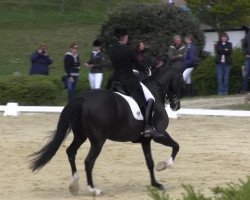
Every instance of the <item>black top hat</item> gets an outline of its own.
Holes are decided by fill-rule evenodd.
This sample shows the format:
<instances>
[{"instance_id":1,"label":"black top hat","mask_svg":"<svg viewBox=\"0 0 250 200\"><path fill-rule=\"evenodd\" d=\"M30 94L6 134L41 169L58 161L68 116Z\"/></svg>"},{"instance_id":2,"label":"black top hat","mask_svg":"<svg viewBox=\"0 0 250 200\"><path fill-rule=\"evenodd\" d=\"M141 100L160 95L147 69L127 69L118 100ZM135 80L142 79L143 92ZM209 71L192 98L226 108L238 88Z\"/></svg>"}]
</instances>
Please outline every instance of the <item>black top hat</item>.
<instances>
[{"instance_id":1,"label":"black top hat","mask_svg":"<svg viewBox=\"0 0 250 200\"><path fill-rule=\"evenodd\" d=\"M93 46L96 47L100 47L102 44L103 43L99 40L95 40L93 43Z\"/></svg>"},{"instance_id":2,"label":"black top hat","mask_svg":"<svg viewBox=\"0 0 250 200\"><path fill-rule=\"evenodd\" d=\"M126 28L116 28L114 32L115 37L120 38L122 36L128 35L128 32Z\"/></svg>"}]
</instances>

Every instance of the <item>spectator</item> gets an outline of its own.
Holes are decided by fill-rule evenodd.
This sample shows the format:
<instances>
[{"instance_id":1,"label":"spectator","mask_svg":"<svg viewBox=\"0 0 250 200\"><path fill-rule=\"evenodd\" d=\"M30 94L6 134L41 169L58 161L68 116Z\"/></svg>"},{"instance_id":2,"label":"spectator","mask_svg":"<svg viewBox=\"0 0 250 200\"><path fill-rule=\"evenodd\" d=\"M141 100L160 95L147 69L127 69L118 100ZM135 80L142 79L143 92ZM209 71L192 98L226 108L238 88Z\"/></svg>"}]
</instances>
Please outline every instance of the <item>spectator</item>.
<instances>
[{"instance_id":1,"label":"spectator","mask_svg":"<svg viewBox=\"0 0 250 200\"><path fill-rule=\"evenodd\" d=\"M243 52L245 59L244 70L242 74L243 79L242 84L242 93L244 93L248 92L248 79L250 75L250 33L249 29L246 29L246 35L244 39L243 40L242 46Z\"/></svg>"},{"instance_id":2,"label":"spectator","mask_svg":"<svg viewBox=\"0 0 250 200\"><path fill-rule=\"evenodd\" d=\"M170 63L171 66L176 68L182 71L183 65L184 56L186 52L186 47L182 43L181 37L179 35L175 35L173 39L174 41L174 45L170 46L168 52L168 56Z\"/></svg>"},{"instance_id":3,"label":"spectator","mask_svg":"<svg viewBox=\"0 0 250 200\"><path fill-rule=\"evenodd\" d=\"M140 71L139 72L139 75L138 75L141 82L143 80L150 75L150 69L152 62L149 54L146 53L146 50L144 42L140 41L139 41L136 46L135 50L136 58L141 67L139 69L138 66L135 66L136 70Z\"/></svg>"},{"instance_id":4,"label":"spectator","mask_svg":"<svg viewBox=\"0 0 250 200\"><path fill-rule=\"evenodd\" d=\"M173 6L174 6L174 2L175 4L174 0L167 0L168 5Z\"/></svg>"},{"instance_id":5,"label":"spectator","mask_svg":"<svg viewBox=\"0 0 250 200\"><path fill-rule=\"evenodd\" d=\"M186 92L187 96L192 97L193 93L192 81L191 77L193 69L194 69L197 64L197 50L196 46L193 42L192 36L189 35L185 37L185 41L187 48L187 50L184 58L183 73L183 78L186 84Z\"/></svg>"},{"instance_id":6,"label":"spectator","mask_svg":"<svg viewBox=\"0 0 250 200\"><path fill-rule=\"evenodd\" d=\"M47 47L46 45L42 45L33 53L32 54L30 58L31 62L31 66L29 74L32 75L49 75L49 65L52 64L52 58L49 56Z\"/></svg>"},{"instance_id":7,"label":"spectator","mask_svg":"<svg viewBox=\"0 0 250 200\"><path fill-rule=\"evenodd\" d=\"M74 96L76 88L77 83L79 78L80 64L80 59L78 55L78 46L74 43L70 45L70 51L65 54L64 59L64 68L67 75L67 82L68 100L70 101Z\"/></svg>"},{"instance_id":8,"label":"spectator","mask_svg":"<svg viewBox=\"0 0 250 200\"><path fill-rule=\"evenodd\" d=\"M226 95L228 94L229 84L229 77L230 69L232 62L232 56L231 58L232 50L232 43L228 42L229 38L227 34L228 33L222 33L223 34L220 34L219 40L216 44L215 47L216 58L215 63L216 61L217 82L217 89L218 95Z\"/></svg>"},{"instance_id":9,"label":"spectator","mask_svg":"<svg viewBox=\"0 0 250 200\"><path fill-rule=\"evenodd\" d=\"M94 48L91 54L90 59L87 63L84 64L85 66L90 68L89 77L88 75L90 87L92 89L97 89L101 88L101 86L103 78L103 68L109 65L106 58L101 48L102 43L98 40L96 40L93 42L93 46Z\"/></svg>"}]
</instances>

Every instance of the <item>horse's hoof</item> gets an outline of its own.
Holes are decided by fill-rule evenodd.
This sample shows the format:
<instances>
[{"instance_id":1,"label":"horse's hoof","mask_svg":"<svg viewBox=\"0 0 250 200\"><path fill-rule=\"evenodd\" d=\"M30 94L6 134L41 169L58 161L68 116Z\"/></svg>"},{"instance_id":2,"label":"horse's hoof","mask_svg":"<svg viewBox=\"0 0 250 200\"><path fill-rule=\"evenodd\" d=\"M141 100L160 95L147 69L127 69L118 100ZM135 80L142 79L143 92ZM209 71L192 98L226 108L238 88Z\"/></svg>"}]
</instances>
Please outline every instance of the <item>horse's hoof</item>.
<instances>
[{"instance_id":1,"label":"horse's hoof","mask_svg":"<svg viewBox=\"0 0 250 200\"><path fill-rule=\"evenodd\" d=\"M88 188L89 192L93 194L95 196L101 196L103 193L103 191L97 188L93 188L90 186L88 186Z\"/></svg>"},{"instance_id":2,"label":"horse's hoof","mask_svg":"<svg viewBox=\"0 0 250 200\"><path fill-rule=\"evenodd\" d=\"M76 171L72 177L71 183L70 183L69 187L69 191L70 191L72 195L77 195L79 190L79 176Z\"/></svg>"},{"instance_id":3,"label":"horse's hoof","mask_svg":"<svg viewBox=\"0 0 250 200\"><path fill-rule=\"evenodd\" d=\"M151 185L159 190L165 190L164 186L162 184L158 183Z\"/></svg>"},{"instance_id":4,"label":"horse's hoof","mask_svg":"<svg viewBox=\"0 0 250 200\"><path fill-rule=\"evenodd\" d=\"M158 171L161 171L166 169L167 167L167 163L164 161L162 161L158 163L155 169Z\"/></svg>"},{"instance_id":5,"label":"horse's hoof","mask_svg":"<svg viewBox=\"0 0 250 200\"><path fill-rule=\"evenodd\" d=\"M166 169L167 168L173 168L173 166L174 162L172 157L171 157L166 161L162 161L157 164L156 169L157 171L161 171Z\"/></svg>"},{"instance_id":6,"label":"horse's hoof","mask_svg":"<svg viewBox=\"0 0 250 200\"><path fill-rule=\"evenodd\" d=\"M69 188L69 192L70 191L72 195L76 196L78 194L79 188L79 182L78 181L74 181L70 184Z\"/></svg>"}]
</instances>

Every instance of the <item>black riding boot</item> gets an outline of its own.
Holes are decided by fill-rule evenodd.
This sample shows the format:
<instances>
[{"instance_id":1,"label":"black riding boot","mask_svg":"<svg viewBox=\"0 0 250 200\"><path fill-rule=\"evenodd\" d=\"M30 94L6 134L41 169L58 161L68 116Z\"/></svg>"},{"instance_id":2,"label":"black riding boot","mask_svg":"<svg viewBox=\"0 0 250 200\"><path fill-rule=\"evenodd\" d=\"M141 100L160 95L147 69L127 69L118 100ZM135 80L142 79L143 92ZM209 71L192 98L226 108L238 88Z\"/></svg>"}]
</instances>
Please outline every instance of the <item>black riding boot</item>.
<instances>
[{"instance_id":1,"label":"black riding boot","mask_svg":"<svg viewBox=\"0 0 250 200\"><path fill-rule=\"evenodd\" d=\"M152 123L152 116L154 105L154 101L153 99L149 99L147 103L147 106L145 112L145 119L146 125L144 131L142 133L143 136L148 137L152 136L153 137L162 137L163 135L163 134L158 132L153 128Z\"/></svg>"},{"instance_id":2,"label":"black riding boot","mask_svg":"<svg viewBox=\"0 0 250 200\"><path fill-rule=\"evenodd\" d=\"M186 96L189 97L193 97L193 89L192 84L186 84Z\"/></svg>"}]
</instances>

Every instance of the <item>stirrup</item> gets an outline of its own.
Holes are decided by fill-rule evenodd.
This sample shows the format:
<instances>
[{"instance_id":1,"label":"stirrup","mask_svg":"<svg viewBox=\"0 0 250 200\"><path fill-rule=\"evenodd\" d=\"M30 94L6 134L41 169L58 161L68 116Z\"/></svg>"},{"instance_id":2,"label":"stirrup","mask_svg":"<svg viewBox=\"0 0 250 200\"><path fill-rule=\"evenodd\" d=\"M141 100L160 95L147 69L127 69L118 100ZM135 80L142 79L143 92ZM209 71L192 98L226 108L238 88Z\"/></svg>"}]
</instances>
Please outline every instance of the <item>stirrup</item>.
<instances>
[{"instance_id":1,"label":"stirrup","mask_svg":"<svg viewBox=\"0 0 250 200\"><path fill-rule=\"evenodd\" d=\"M161 137L164 135L162 133L158 132L154 129L151 127L146 127L144 131L140 134L142 134L142 136L147 137L151 137L149 136L154 137Z\"/></svg>"}]
</instances>

